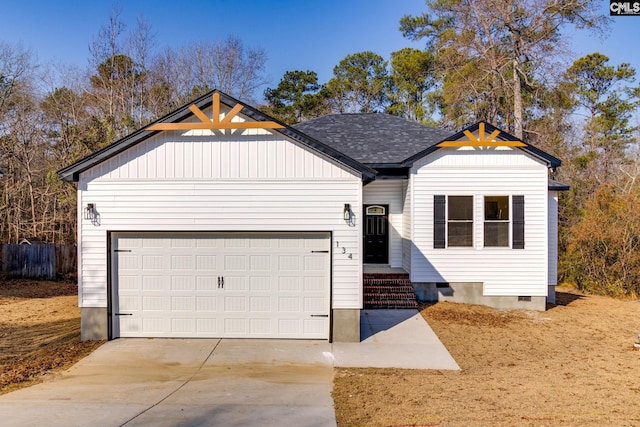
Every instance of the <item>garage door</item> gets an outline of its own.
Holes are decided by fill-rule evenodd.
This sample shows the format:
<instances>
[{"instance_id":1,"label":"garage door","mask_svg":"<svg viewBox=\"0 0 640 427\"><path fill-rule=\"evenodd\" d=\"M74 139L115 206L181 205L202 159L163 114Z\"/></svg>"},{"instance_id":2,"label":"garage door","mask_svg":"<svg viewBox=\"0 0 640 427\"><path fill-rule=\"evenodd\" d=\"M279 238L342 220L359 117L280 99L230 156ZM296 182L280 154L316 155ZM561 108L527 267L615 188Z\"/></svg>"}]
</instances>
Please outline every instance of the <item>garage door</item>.
<instances>
[{"instance_id":1,"label":"garage door","mask_svg":"<svg viewBox=\"0 0 640 427\"><path fill-rule=\"evenodd\" d=\"M280 233L276 234L246 233L211 234L113 233L112 238L112 289L112 337L180 337L329 339L330 284L330 238L328 233Z\"/></svg>"}]
</instances>

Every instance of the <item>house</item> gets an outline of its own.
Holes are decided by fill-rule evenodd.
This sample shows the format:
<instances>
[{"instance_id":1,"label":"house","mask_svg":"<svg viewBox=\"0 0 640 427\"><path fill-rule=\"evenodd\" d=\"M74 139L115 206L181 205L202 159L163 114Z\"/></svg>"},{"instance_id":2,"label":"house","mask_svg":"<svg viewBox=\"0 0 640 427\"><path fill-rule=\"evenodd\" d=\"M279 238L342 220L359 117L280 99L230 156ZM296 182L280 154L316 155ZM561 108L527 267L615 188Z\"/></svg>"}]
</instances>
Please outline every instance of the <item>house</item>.
<instances>
[{"instance_id":1,"label":"house","mask_svg":"<svg viewBox=\"0 0 640 427\"><path fill-rule=\"evenodd\" d=\"M359 341L363 270L375 264L407 272L418 294L424 298L485 303L498 307L519 307L544 310L546 300L553 298L556 281L557 192L567 187L548 178L549 170L560 166L559 160L482 121L455 135L384 114L330 115L289 127L219 91L213 91L142 129L59 171L61 179L78 183L78 275L83 339L130 337L220 337L320 339Z\"/></svg>"}]
</instances>

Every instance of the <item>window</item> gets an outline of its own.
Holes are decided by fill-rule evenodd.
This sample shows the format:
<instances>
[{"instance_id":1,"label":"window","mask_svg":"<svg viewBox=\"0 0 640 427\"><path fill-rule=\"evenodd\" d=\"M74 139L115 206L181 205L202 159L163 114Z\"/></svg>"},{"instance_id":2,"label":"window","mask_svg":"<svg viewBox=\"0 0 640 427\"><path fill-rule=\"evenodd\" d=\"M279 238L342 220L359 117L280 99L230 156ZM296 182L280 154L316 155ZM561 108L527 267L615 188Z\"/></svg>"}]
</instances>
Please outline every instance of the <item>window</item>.
<instances>
[{"instance_id":1,"label":"window","mask_svg":"<svg viewBox=\"0 0 640 427\"><path fill-rule=\"evenodd\" d=\"M484 196L484 218L480 217L475 219L479 226L484 219L484 247L509 247L511 242L511 249L525 249L525 195L513 195L511 196ZM443 249L449 247L473 247L474 241L474 196L457 196L433 195L433 249Z\"/></svg>"},{"instance_id":2,"label":"window","mask_svg":"<svg viewBox=\"0 0 640 427\"><path fill-rule=\"evenodd\" d=\"M366 208L366 215L385 215L385 208L381 206L370 206Z\"/></svg>"},{"instance_id":3,"label":"window","mask_svg":"<svg viewBox=\"0 0 640 427\"><path fill-rule=\"evenodd\" d=\"M449 247L469 247L473 246L473 196L449 196L448 199L447 236L447 243Z\"/></svg>"},{"instance_id":4,"label":"window","mask_svg":"<svg viewBox=\"0 0 640 427\"><path fill-rule=\"evenodd\" d=\"M509 196L485 196L484 201L484 247L509 247L509 235L510 217L509 200Z\"/></svg>"}]
</instances>

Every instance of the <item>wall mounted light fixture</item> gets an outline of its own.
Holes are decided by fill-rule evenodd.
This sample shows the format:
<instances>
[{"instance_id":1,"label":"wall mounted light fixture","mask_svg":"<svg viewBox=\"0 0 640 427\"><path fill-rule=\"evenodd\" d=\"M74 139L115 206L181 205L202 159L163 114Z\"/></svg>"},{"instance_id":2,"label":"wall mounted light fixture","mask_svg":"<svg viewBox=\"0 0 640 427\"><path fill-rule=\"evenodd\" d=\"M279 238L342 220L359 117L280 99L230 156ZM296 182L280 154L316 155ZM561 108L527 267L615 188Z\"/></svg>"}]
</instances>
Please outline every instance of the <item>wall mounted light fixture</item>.
<instances>
[{"instance_id":1,"label":"wall mounted light fixture","mask_svg":"<svg viewBox=\"0 0 640 427\"><path fill-rule=\"evenodd\" d=\"M92 221L96 219L97 215L96 205L93 203L88 203L85 208L84 211L84 219L87 220L92 220Z\"/></svg>"},{"instance_id":2,"label":"wall mounted light fixture","mask_svg":"<svg viewBox=\"0 0 640 427\"><path fill-rule=\"evenodd\" d=\"M351 207L349 203L345 203L344 205L343 218L346 221L350 221L351 219Z\"/></svg>"}]
</instances>

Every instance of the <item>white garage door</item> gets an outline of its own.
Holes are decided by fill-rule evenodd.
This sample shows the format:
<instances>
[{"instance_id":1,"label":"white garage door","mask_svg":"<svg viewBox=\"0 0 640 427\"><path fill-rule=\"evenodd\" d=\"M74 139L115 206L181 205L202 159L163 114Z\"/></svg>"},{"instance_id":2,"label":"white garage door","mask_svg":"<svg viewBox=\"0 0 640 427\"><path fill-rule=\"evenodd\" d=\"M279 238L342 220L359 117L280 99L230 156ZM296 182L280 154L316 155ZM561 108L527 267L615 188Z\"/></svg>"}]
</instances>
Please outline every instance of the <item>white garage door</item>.
<instances>
[{"instance_id":1,"label":"white garage door","mask_svg":"<svg viewBox=\"0 0 640 427\"><path fill-rule=\"evenodd\" d=\"M328 233L223 233L210 234L182 233L113 233L112 238L112 305L113 337L180 337L329 339L330 260L330 241Z\"/></svg>"}]
</instances>

